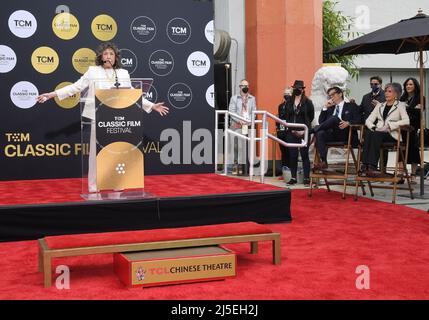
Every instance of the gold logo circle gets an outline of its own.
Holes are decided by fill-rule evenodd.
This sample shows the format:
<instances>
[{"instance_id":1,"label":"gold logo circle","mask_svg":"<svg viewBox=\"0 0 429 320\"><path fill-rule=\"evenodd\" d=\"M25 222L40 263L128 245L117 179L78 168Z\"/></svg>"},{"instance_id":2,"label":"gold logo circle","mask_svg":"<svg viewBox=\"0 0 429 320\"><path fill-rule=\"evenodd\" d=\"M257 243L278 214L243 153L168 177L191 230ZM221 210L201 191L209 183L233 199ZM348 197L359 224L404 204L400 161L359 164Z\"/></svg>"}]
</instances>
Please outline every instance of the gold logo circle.
<instances>
[{"instance_id":1,"label":"gold logo circle","mask_svg":"<svg viewBox=\"0 0 429 320\"><path fill-rule=\"evenodd\" d=\"M35 70L43 74L47 74L51 73L55 71L59 65L59 59L58 55L56 51L49 47L38 47L33 53L31 57L31 61L33 66Z\"/></svg>"},{"instance_id":2,"label":"gold logo circle","mask_svg":"<svg viewBox=\"0 0 429 320\"><path fill-rule=\"evenodd\" d=\"M98 16L94 18L91 24L91 28L92 32L96 38L102 41L108 41L114 38L117 32L117 25L115 21L112 17L103 14Z\"/></svg>"},{"instance_id":3,"label":"gold logo circle","mask_svg":"<svg viewBox=\"0 0 429 320\"><path fill-rule=\"evenodd\" d=\"M83 74L87 71L90 66L94 66L95 64L96 57L96 53L92 50L88 48L81 48L76 51L73 55L72 60L72 64L75 70L80 73Z\"/></svg>"},{"instance_id":4,"label":"gold logo circle","mask_svg":"<svg viewBox=\"0 0 429 320\"><path fill-rule=\"evenodd\" d=\"M57 15L53 18L52 25L53 31L60 39L67 40L73 39L77 35L79 31L79 23L75 16L69 13L64 12Z\"/></svg>"},{"instance_id":5,"label":"gold logo circle","mask_svg":"<svg viewBox=\"0 0 429 320\"><path fill-rule=\"evenodd\" d=\"M55 96L55 102L61 107L65 109L69 109L73 108L78 105L80 98L80 94L78 93L70 97L60 101L57 96L56 98ZM71 82L62 82L54 89L57 90L58 90L72 84Z\"/></svg>"}]
</instances>

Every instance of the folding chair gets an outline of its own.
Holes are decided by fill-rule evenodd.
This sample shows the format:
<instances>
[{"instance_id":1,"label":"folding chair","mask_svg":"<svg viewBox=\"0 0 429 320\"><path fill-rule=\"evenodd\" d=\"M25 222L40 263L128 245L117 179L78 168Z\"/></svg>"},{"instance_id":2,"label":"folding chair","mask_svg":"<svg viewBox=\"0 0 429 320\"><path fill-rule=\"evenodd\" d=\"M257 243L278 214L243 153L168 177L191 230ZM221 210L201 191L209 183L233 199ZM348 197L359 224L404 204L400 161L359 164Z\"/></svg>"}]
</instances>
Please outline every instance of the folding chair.
<instances>
[{"instance_id":1,"label":"folding chair","mask_svg":"<svg viewBox=\"0 0 429 320\"><path fill-rule=\"evenodd\" d=\"M328 182L329 179L338 180L342 180L342 183L339 184L344 186L343 187L342 199L345 199L347 185L351 185L354 186L354 182L353 184L348 183L348 178L352 175L356 175L359 167L355 154L353 150L352 139L352 134L353 130L359 130L360 137L363 133L363 125L350 125L347 143L341 142L331 142L326 145L328 149L331 148L340 148L345 150L345 161L343 170L313 172L310 175L310 189L308 195L310 197L312 197L312 193L314 182L318 183L319 179L323 179L327 188L328 192L331 192L330 185L338 185L338 183ZM320 156L316 148L314 160L314 164L320 163ZM360 183L362 190L363 194L366 194L365 189L363 183ZM361 149L358 147L358 158L360 158ZM350 170L351 165L354 165L354 173ZM353 163L350 163L350 156L352 157ZM332 168L332 165L329 166Z\"/></svg>"},{"instance_id":2,"label":"folding chair","mask_svg":"<svg viewBox=\"0 0 429 320\"><path fill-rule=\"evenodd\" d=\"M410 126L401 126L399 129L400 133L400 137L402 132L406 132L406 137L405 142L399 139L395 142L389 142L381 144L380 153L381 172L385 172L387 173L379 177L372 177L364 176L362 172L359 171L355 181L355 193L354 200L357 201L358 197L358 186L365 181L367 182L372 198L374 195L373 188L392 189L392 203L395 204L396 200L397 190L409 190L411 199L414 199L413 190L410 181L410 176L407 169L408 147L409 142ZM383 150L385 149L391 150L395 152L395 163L394 167L389 167L383 168ZM408 187L398 187L398 182L405 177ZM358 166L360 169L361 162L362 150L358 154ZM361 134L359 146L359 149L362 149L364 141L363 137ZM385 185L373 185L372 182L381 182ZM398 166L400 162L403 162L403 167ZM393 173L389 173L389 171L393 171Z\"/></svg>"}]
</instances>

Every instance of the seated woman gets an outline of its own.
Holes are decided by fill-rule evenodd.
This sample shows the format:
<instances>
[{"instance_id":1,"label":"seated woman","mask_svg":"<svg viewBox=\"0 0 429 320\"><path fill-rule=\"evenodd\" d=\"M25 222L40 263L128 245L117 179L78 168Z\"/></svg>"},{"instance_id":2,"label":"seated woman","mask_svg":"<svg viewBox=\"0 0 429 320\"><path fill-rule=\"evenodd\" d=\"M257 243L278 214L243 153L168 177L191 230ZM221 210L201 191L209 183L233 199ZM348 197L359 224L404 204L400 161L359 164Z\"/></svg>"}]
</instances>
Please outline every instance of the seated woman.
<instances>
[{"instance_id":1,"label":"seated woman","mask_svg":"<svg viewBox=\"0 0 429 320\"><path fill-rule=\"evenodd\" d=\"M402 126L409 125L410 122L405 103L398 101L402 93L402 86L398 83L390 83L385 86L385 91L386 101L382 103L377 104L365 123L366 126L362 158L362 171L369 177L378 177L383 176L381 172L377 171L377 166L380 155L380 148L383 142L395 142L401 138L399 127Z\"/></svg>"}]
</instances>

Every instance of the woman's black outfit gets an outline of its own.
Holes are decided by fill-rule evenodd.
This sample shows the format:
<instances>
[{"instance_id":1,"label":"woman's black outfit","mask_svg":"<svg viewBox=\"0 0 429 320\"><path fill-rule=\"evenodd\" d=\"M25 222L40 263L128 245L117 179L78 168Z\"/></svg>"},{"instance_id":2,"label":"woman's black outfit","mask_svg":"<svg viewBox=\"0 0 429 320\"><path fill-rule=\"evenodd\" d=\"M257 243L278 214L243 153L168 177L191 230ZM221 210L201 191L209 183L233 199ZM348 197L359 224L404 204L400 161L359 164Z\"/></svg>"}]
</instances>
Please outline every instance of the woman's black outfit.
<instances>
[{"instance_id":1,"label":"woman's black outfit","mask_svg":"<svg viewBox=\"0 0 429 320\"><path fill-rule=\"evenodd\" d=\"M282 145L280 145L281 155L281 163L282 167L289 167L289 160L288 149ZM285 101L279 105L278 108L278 117L281 119L286 121L286 106L287 102ZM286 129L284 126L277 123L277 137L282 140L286 142Z\"/></svg>"},{"instance_id":2,"label":"woman's black outfit","mask_svg":"<svg viewBox=\"0 0 429 320\"><path fill-rule=\"evenodd\" d=\"M416 106L420 104L420 97L415 96L407 97L405 95L400 99L406 103L407 103L407 111L410 121L410 126L412 127L412 131L410 131L408 150L408 155L407 164L414 164L412 163L419 164L421 161L419 147L419 143L417 131L420 129L420 125L421 113L420 109L417 109ZM406 138L406 133L403 133L402 138L404 142Z\"/></svg>"},{"instance_id":3,"label":"woman's black outfit","mask_svg":"<svg viewBox=\"0 0 429 320\"><path fill-rule=\"evenodd\" d=\"M289 123L296 123L305 124L308 128L310 132L312 122L314 118L314 106L311 100L307 98L302 98L298 106L295 106L294 98L286 104L286 121ZM307 146L299 148L304 170L304 179L308 180L310 176L309 144L310 140L310 135L309 133L307 139L308 143ZM289 148L289 166L293 180L297 178L298 156L298 148ZM293 128L287 128L286 135L286 141L290 143L300 143L304 137L297 135L297 132L304 130Z\"/></svg>"}]
</instances>

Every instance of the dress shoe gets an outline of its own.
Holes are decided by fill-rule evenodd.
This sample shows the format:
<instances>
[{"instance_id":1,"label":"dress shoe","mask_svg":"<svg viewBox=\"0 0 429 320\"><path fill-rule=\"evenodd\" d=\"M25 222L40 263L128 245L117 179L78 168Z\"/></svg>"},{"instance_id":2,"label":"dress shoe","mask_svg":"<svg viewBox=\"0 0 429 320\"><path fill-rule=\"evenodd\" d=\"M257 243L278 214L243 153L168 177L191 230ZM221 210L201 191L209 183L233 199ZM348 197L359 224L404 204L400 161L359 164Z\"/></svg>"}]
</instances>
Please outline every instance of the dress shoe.
<instances>
[{"instance_id":1,"label":"dress shoe","mask_svg":"<svg viewBox=\"0 0 429 320\"><path fill-rule=\"evenodd\" d=\"M239 165L238 168L238 175L243 175L244 173L244 165Z\"/></svg>"},{"instance_id":2,"label":"dress shoe","mask_svg":"<svg viewBox=\"0 0 429 320\"><path fill-rule=\"evenodd\" d=\"M291 178L287 183L287 185L293 185L297 184L297 180L293 178Z\"/></svg>"},{"instance_id":3,"label":"dress shoe","mask_svg":"<svg viewBox=\"0 0 429 320\"><path fill-rule=\"evenodd\" d=\"M365 174L366 174L367 177L374 178L389 178L392 176L390 175L376 170L368 169Z\"/></svg>"},{"instance_id":4,"label":"dress shoe","mask_svg":"<svg viewBox=\"0 0 429 320\"><path fill-rule=\"evenodd\" d=\"M324 170L328 169L328 165L327 163L322 161L323 162L317 163L316 162L313 166L313 170Z\"/></svg>"}]
</instances>

